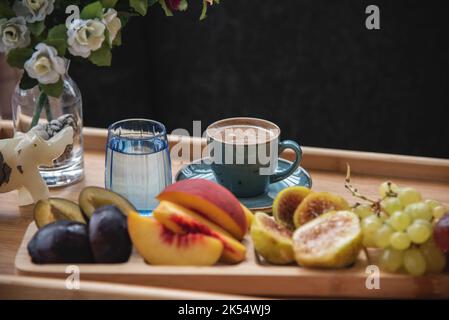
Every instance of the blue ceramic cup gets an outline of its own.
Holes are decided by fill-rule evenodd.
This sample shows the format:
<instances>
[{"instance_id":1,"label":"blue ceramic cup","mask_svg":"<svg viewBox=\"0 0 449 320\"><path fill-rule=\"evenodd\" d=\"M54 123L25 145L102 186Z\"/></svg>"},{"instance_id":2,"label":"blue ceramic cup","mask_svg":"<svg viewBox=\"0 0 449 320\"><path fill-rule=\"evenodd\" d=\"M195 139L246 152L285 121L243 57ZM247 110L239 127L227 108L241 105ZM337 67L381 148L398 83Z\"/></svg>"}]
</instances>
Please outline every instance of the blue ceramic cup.
<instances>
[{"instance_id":1,"label":"blue ceramic cup","mask_svg":"<svg viewBox=\"0 0 449 320\"><path fill-rule=\"evenodd\" d=\"M280 141L280 129L276 124L262 119L241 117L221 120L212 124L206 129L207 145L210 164L217 181L232 192L238 197L252 197L265 193L269 184L285 179L297 169L302 159L302 151L298 143L291 140ZM276 171L279 155L286 149L292 149L296 155L294 162L287 168L281 171Z\"/></svg>"}]
</instances>

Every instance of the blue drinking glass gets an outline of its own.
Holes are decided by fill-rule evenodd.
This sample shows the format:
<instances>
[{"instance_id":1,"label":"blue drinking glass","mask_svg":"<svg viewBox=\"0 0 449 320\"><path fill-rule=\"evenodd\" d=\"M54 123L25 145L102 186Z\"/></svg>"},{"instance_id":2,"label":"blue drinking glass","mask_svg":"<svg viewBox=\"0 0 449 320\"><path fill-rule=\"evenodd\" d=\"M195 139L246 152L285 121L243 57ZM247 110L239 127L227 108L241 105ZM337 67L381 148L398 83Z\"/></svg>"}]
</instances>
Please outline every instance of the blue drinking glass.
<instances>
[{"instance_id":1,"label":"blue drinking glass","mask_svg":"<svg viewBox=\"0 0 449 320\"><path fill-rule=\"evenodd\" d=\"M144 119L129 119L114 123L108 129L108 135L106 151L105 172L105 187L127 198L141 214L150 214L158 204L156 197L164 188L172 182L171 164L169 150L169 146L165 126L160 122Z\"/></svg>"}]
</instances>

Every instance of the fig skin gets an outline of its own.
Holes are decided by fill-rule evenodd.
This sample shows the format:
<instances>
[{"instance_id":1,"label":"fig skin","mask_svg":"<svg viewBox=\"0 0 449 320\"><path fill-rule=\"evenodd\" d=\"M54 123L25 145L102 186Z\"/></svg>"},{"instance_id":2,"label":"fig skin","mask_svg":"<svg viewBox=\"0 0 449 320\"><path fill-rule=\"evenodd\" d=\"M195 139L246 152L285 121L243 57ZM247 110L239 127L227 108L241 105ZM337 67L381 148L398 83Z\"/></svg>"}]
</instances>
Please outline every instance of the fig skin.
<instances>
[{"instance_id":1,"label":"fig skin","mask_svg":"<svg viewBox=\"0 0 449 320\"><path fill-rule=\"evenodd\" d=\"M362 248L363 237L358 216L354 213L350 211L333 211L324 214L300 227L293 233L293 247L296 261L301 266L315 268L342 268L353 264L357 258Z\"/></svg>"},{"instance_id":2,"label":"fig skin","mask_svg":"<svg viewBox=\"0 0 449 320\"><path fill-rule=\"evenodd\" d=\"M256 212L250 231L254 246L256 251L267 261L274 264L288 264L294 262L293 244L291 239L292 233L290 230L279 224L271 217L262 212Z\"/></svg>"},{"instance_id":3,"label":"fig skin","mask_svg":"<svg viewBox=\"0 0 449 320\"><path fill-rule=\"evenodd\" d=\"M293 218L296 209L301 203L305 197L309 195L312 191L308 188L300 186L293 186L285 189L280 192L276 197L273 203L273 216L278 223L291 230L294 231L296 228Z\"/></svg>"},{"instance_id":4,"label":"fig skin","mask_svg":"<svg viewBox=\"0 0 449 320\"><path fill-rule=\"evenodd\" d=\"M89 225L89 236L91 249L96 263L120 263L128 261L132 251L132 244L128 233L127 218L117 207L112 205L110 206L105 206L98 209L92 215Z\"/></svg>"},{"instance_id":5,"label":"fig skin","mask_svg":"<svg viewBox=\"0 0 449 320\"><path fill-rule=\"evenodd\" d=\"M314 219L324 213L331 211L346 210L350 209L349 205L345 199L340 196L326 192L314 192L305 197L304 199L294 212L293 219L296 228L298 228L302 225Z\"/></svg>"},{"instance_id":6,"label":"fig skin","mask_svg":"<svg viewBox=\"0 0 449 320\"><path fill-rule=\"evenodd\" d=\"M34 220L38 228L41 228L46 225L56 221L65 220L73 221L82 223L86 225L86 221L83 215L79 206L74 202L66 199L58 198L50 198L45 200L41 200L36 203L33 210Z\"/></svg>"},{"instance_id":7,"label":"fig skin","mask_svg":"<svg viewBox=\"0 0 449 320\"><path fill-rule=\"evenodd\" d=\"M93 259L88 236L87 226L81 223L67 220L61 220L46 225L37 231L29 243L27 248L33 262L37 264L54 263L92 263Z\"/></svg>"},{"instance_id":8,"label":"fig skin","mask_svg":"<svg viewBox=\"0 0 449 320\"><path fill-rule=\"evenodd\" d=\"M127 216L130 211L136 211L135 207L125 198L117 193L107 189L93 186L90 186L85 188L80 192L78 202L81 209L85 215L89 218L91 218L95 210L101 207L108 205L114 205L121 210L123 214Z\"/></svg>"}]
</instances>

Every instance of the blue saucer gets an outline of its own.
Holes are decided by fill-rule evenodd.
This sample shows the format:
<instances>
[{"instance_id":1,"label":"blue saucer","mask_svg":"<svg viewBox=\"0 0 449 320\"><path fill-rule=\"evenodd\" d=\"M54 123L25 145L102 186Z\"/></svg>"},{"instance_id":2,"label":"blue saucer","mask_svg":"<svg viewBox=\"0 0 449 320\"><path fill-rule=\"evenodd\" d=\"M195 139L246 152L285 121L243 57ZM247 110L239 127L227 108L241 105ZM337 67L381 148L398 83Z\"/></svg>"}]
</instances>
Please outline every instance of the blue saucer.
<instances>
[{"instance_id":1,"label":"blue saucer","mask_svg":"<svg viewBox=\"0 0 449 320\"><path fill-rule=\"evenodd\" d=\"M269 211L271 210L273 201L277 194L284 189L291 186L303 186L311 188L312 184L312 180L308 172L301 167L297 167L299 168L291 175L287 178L278 182L270 184L265 193L255 197L247 198L239 198L240 201L251 210ZM202 159L190 163L190 164L185 166L175 175L175 181L179 181L187 179L199 179L197 178L205 179L216 182L215 177L211 169L209 164L204 163ZM277 170L282 170L288 167L292 162L279 158Z\"/></svg>"}]
</instances>

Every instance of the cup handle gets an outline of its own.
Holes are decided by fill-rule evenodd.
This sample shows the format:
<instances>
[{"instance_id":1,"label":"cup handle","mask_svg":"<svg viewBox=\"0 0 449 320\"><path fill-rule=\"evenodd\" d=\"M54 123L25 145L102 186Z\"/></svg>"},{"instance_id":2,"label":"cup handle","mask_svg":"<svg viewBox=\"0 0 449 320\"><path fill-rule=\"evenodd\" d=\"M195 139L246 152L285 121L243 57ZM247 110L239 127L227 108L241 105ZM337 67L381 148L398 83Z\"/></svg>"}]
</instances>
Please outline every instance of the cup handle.
<instances>
[{"instance_id":1,"label":"cup handle","mask_svg":"<svg viewBox=\"0 0 449 320\"><path fill-rule=\"evenodd\" d=\"M285 149L292 149L295 153L295 159L293 163L287 168L281 171L274 174L270 177L270 183L278 182L279 181L284 179L292 174L298 167L302 159L302 150L298 143L294 141L290 140L286 140L279 142L278 153L279 156Z\"/></svg>"}]
</instances>

